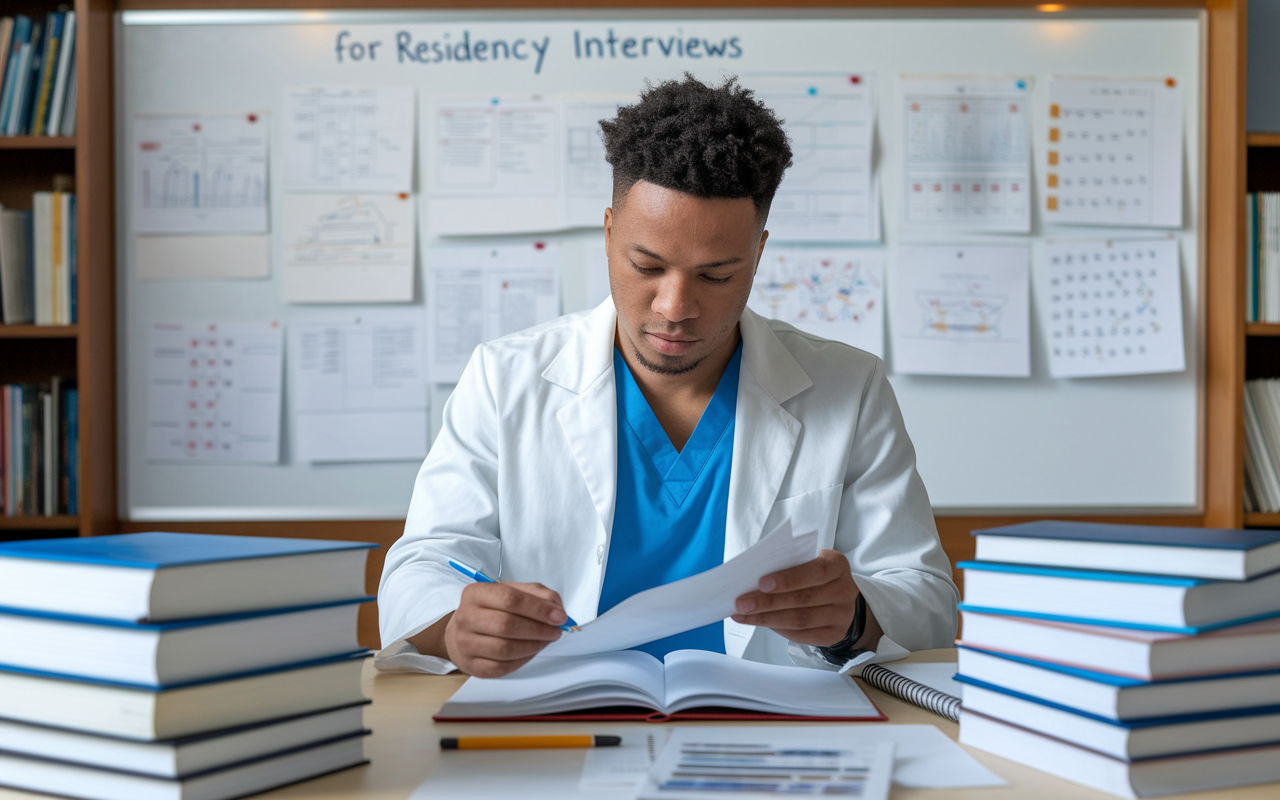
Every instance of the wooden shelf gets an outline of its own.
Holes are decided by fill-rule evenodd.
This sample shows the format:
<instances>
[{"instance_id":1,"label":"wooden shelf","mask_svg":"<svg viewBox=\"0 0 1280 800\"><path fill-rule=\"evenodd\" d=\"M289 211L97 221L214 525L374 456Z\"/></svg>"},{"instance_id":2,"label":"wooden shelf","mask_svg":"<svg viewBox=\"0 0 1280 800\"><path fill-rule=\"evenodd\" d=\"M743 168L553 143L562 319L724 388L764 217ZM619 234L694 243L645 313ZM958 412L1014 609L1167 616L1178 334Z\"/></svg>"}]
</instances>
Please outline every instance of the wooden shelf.
<instances>
[{"instance_id":1,"label":"wooden shelf","mask_svg":"<svg viewBox=\"0 0 1280 800\"><path fill-rule=\"evenodd\" d=\"M7 149L27 150L34 149L75 149L77 142L77 138L73 136L69 137L27 136L0 136L0 150Z\"/></svg>"},{"instance_id":2,"label":"wooden shelf","mask_svg":"<svg viewBox=\"0 0 1280 800\"><path fill-rule=\"evenodd\" d=\"M5 530L77 530L80 522L79 517L75 515L65 515L43 516L32 515L26 516L0 516L0 531Z\"/></svg>"},{"instance_id":3,"label":"wooden shelf","mask_svg":"<svg viewBox=\"0 0 1280 800\"><path fill-rule=\"evenodd\" d=\"M1280 323L1273 323L1251 322L1246 324L1245 331L1247 336L1257 336L1261 337L1270 336L1280 336Z\"/></svg>"},{"instance_id":4,"label":"wooden shelf","mask_svg":"<svg viewBox=\"0 0 1280 800\"><path fill-rule=\"evenodd\" d=\"M1244 515L1244 523L1246 527L1280 527L1280 513L1260 512L1249 512Z\"/></svg>"},{"instance_id":5,"label":"wooden shelf","mask_svg":"<svg viewBox=\"0 0 1280 800\"><path fill-rule=\"evenodd\" d=\"M31 339L68 338L75 338L79 332L78 325L40 325L23 324L19 325L0 325L0 339L9 338Z\"/></svg>"},{"instance_id":6,"label":"wooden shelf","mask_svg":"<svg viewBox=\"0 0 1280 800\"><path fill-rule=\"evenodd\" d=\"M1246 139L1247 145L1251 147L1280 147L1280 133L1248 133Z\"/></svg>"}]
</instances>

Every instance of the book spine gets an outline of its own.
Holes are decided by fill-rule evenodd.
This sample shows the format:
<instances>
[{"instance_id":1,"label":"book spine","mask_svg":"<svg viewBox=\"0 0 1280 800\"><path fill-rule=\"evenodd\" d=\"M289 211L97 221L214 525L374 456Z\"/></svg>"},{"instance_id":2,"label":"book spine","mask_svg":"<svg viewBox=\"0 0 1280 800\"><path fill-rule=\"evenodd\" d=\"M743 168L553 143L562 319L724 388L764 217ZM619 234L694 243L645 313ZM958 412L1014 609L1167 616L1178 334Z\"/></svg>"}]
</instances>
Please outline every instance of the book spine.
<instances>
[{"instance_id":1,"label":"book spine","mask_svg":"<svg viewBox=\"0 0 1280 800\"><path fill-rule=\"evenodd\" d=\"M7 71L8 57L12 43L15 24L15 18L7 16L0 19L0 108L3 107L3 87Z\"/></svg>"},{"instance_id":2,"label":"book spine","mask_svg":"<svg viewBox=\"0 0 1280 800\"><path fill-rule=\"evenodd\" d=\"M76 195L68 195L68 209L67 216L69 235L68 251L67 284L66 296L67 302L66 317L69 323L75 324L78 320L78 313L77 309L78 301L78 218L77 213L78 205Z\"/></svg>"},{"instance_id":3,"label":"book spine","mask_svg":"<svg viewBox=\"0 0 1280 800\"><path fill-rule=\"evenodd\" d=\"M33 197L34 274L35 296L35 323L41 325L53 324L53 237L52 233L54 201L52 192L36 192Z\"/></svg>"},{"instance_id":4,"label":"book spine","mask_svg":"<svg viewBox=\"0 0 1280 800\"><path fill-rule=\"evenodd\" d=\"M25 515L37 514L38 500L39 451L37 398L35 388L29 385L24 385L22 395L22 414L23 488L22 511Z\"/></svg>"},{"instance_id":5,"label":"book spine","mask_svg":"<svg viewBox=\"0 0 1280 800\"><path fill-rule=\"evenodd\" d=\"M860 677L869 685L893 696L955 722L959 720L960 699L905 677L876 664L863 667Z\"/></svg>"},{"instance_id":6,"label":"book spine","mask_svg":"<svg viewBox=\"0 0 1280 800\"><path fill-rule=\"evenodd\" d=\"M59 136L67 87L68 71L73 61L76 42L76 13L68 10L65 14L62 42L59 57L59 63L52 96L46 133L50 136Z\"/></svg>"},{"instance_id":7,"label":"book spine","mask_svg":"<svg viewBox=\"0 0 1280 800\"><path fill-rule=\"evenodd\" d=\"M30 135L41 135L45 132L53 76L57 65L58 52L61 40L61 31L63 23L63 14L56 12L49 12L46 23L46 28L49 32L45 50L43 54L32 119L29 131Z\"/></svg>"},{"instance_id":8,"label":"book spine","mask_svg":"<svg viewBox=\"0 0 1280 800\"><path fill-rule=\"evenodd\" d=\"M22 100L25 88L31 55L31 43L29 39L21 44L18 51L18 58L14 68L15 72L11 95L6 113L5 135L17 135L21 118Z\"/></svg>"},{"instance_id":9,"label":"book spine","mask_svg":"<svg viewBox=\"0 0 1280 800\"><path fill-rule=\"evenodd\" d=\"M7 64L5 68L3 91L0 95L0 133L7 133L8 122L13 104L13 99L17 86L22 49L29 35L30 27L30 19L22 14L15 17L14 29L10 42Z\"/></svg>"},{"instance_id":10,"label":"book spine","mask_svg":"<svg viewBox=\"0 0 1280 800\"><path fill-rule=\"evenodd\" d=\"M44 390L40 394L41 408L41 451L40 512L46 516L54 515L56 507L56 482L55 478L56 462L54 456L56 444L56 421L54 417L53 393Z\"/></svg>"},{"instance_id":11,"label":"book spine","mask_svg":"<svg viewBox=\"0 0 1280 800\"><path fill-rule=\"evenodd\" d=\"M43 61L43 55L48 45L48 27L43 22L33 24L33 29L30 56L21 99L22 103L15 133L19 135L29 133L38 87L40 72Z\"/></svg>"},{"instance_id":12,"label":"book spine","mask_svg":"<svg viewBox=\"0 0 1280 800\"><path fill-rule=\"evenodd\" d=\"M67 410L65 415L67 427L67 457L65 463L65 470L67 478L66 505L67 513L73 515L78 514L78 480L79 476L78 417L78 389L73 386L68 389L66 393Z\"/></svg>"},{"instance_id":13,"label":"book spine","mask_svg":"<svg viewBox=\"0 0 1280 800\"><path fill-rule=\"evenodd\" d=\"M1256 196L1250 192L1246 197L1246 322L1256 322L1254 304L1256 297L1256 277L1254 269L1254 250L1253 245L1255 233L1253 210Z\"/></svg>"},{"instance_id":14,"label":"book spine","mask_svg":"<svg viewBox=\"0 0 1280 800\"><path fill-rule=\"evenodd\" d=\"M78 84L77 71L75 67L75 56L73 52L71 65L69 72L67 96L63 108L63 120L60 135L66 137L74 136L76 131L77 107L77 88Z\"/></svg>"}]
</instances>

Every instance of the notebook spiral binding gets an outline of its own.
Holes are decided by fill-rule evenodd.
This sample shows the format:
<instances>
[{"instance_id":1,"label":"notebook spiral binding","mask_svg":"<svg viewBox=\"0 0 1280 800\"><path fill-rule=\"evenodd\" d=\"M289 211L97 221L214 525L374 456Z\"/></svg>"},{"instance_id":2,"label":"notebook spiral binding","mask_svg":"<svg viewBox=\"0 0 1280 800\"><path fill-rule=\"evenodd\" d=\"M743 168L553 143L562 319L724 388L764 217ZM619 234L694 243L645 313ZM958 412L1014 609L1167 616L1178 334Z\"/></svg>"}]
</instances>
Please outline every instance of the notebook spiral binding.
<instances>
[{"instance_id":1,"label":"notebook spiral binding","mask_svg":"<svg viewBox=\"0 0 1280 800\"><path fill-rule=\"evenodd\" d=\"M862 668L861 678L870 685L882 691L953 721L957 722L961 700L898 674L879 665L868 665Z\"/></svg>"}]
</instances>

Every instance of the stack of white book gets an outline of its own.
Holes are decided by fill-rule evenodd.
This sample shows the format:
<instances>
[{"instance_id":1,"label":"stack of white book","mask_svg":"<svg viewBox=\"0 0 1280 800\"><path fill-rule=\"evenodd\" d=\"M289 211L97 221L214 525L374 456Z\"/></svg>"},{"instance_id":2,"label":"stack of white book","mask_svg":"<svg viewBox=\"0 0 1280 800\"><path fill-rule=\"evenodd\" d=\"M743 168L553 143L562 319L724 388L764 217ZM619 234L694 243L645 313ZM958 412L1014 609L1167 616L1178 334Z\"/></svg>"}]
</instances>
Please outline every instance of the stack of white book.
<instances>
[{"instance_id":1,"label":"stack of white book","mask_svg":"<svg viewBox=\"0 0 1280 800\"><path fill-rule=\"evenodd\" d=\"M963 684L960 741L1058 776L1124 797L1153 797L1280 780L1280 531L1174 528L1043 521L977 532L977 561L965 562L965 598L957 680Z\"/></svg>"},{"instance_id":2,"label":"stack of white book","mask_svg":"<svg viewBox=\"0 0 1280 800\"><path fill-rule=\"evenodd\" d=\"M0 785L93 800L200 797L209 800L238 797L364 763L361 669L368 652L357 643L357 612L363 601L367 543L146 532L108 537L17 542L0 545Z\"/></svg>"}]
</instances>

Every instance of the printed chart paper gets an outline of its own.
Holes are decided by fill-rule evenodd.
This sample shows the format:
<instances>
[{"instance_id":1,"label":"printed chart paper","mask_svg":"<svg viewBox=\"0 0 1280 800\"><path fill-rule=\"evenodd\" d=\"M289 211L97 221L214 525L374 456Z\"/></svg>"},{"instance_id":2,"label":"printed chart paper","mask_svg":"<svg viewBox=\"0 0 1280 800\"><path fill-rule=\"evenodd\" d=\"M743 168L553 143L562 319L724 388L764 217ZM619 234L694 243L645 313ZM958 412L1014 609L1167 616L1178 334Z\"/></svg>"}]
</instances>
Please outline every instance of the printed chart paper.
<instances>
[{"instance_id":1,"label":"printed chart paper","mask_svg":"<svg viewBox=\"0 0 1280 800\"><path fill-rule=\"evenodd\" d=\"M475 349L483 343L555 318L560 312L559 247L552 243L537 242L532 244L487 246L483 245L444 246L430 248L425 255L428 277L427 300L430 343L428 366L431 381L435 383L456 383Z\"/></svg>"},{"instance_id":2,"label":"printed chart paper","mask_svg":"<svg viewBox=\"0 0 1280 800\"><path fill-rule=\"evenodd\" d=\"M1140 80L1055 78L1049 84L1050 101L1044 176L1044 218L1047 223L1180 227L1182 219L1183 158L1183 98L1181 84L1173 78Z\"/></svg>"},{"instance_id":3,"label":"printed chart paper","mask_svg":"<svg viewBox=\"0 0 1280 800\"><path fill-rule=\"evenodd\" d=\"M893 371L904 374L1007 377L1030 376L1028 246L974 246L910 245L897 248L897 266L890 284L892 355Z\"/></svg>"},{"instance_id":4,"label":"printed chart paper","mask_svg":"<svg viewBox=\"0 0 1280 800\"><path fill-rule=\"evenodd\" d=\"M784 321L813 334L843 342L879 356L884 357L884 319L883 256L881 252L852 248L777 248L767 245L756 274L748 304L756 312L767 317Z\"/></svg>"},{"instance_id":5,"label":"printed chart paper","mask_svg":"<svg viewBox=\"0 0 1280 800\"><path fill-rule=\"evenodd\" d=\"M618 106L631 98L611 98L607 99L579 99L565 100L563 104L564 200L562 228L602 227L604 216L604 210L612 205L612 167L607 163L599 121L616 117Z\"/></svg>"},{"instance_id":6,"label":"printed chart paper","mask_svg":"<svg viewBox=\"0 0 1280 800\"><path fill-rule=\"evenodd\" d=\"M1036 274L1036 303L1048 348L1050 376L1064 378L1151 373L1178 372L1185 369L1185 348L1182 320L1181 274L1178 242L1171 238L1149 240L1046 241L1044 265Z\"/></svg>"},{"instance_id":7,"label":"printed chart paper","mask_svg":"<svg viewBox=\"0 0 1280 800\"><path fill-rule=\"evenodd\" d=\"M268 229L267 204L267 154L269 126L266 114L246 113L242 114L136 115L133 121L132 231L136 233L265 233Z\"/></svg>"},{"instance_id":8,"label":"printed chart paper","mask_svg":"<svg viewBox=\"0 0 1280 800\"><path fill-rule=\"evenodd\" d=\"M415 228L414 198L407 194L286 194L283 209L283 292L286 303L408 302L414 299Z\"/></svg>"},{"instance_id":9,"label":"printed chart paper","mask_svg":"<svg viewBox=\"0 0 1280 800\"><path fill-rule=\"evenodd\" d=\"M283 332L278 322L214 322L202 324L184 323L157 323L150 330L147 455L150 461L205 461L279 463L280 458L280 429L282 388Z\"/></svg>"},{"instance_id":10,"label":"printed chart paper","mask_svg":"<svg viewBox=\"0 0 1280 800\"><path fill-rule=\"evenodd\" d=\"M288 89L285 94L285 187L292 191L407 193L412 191L414 125L414 91L412 87L300 87Z\"/></svg>"},{"instance_id":11,"label":"printed chart paper","mask_svg":"<svg viewBox=\"0 0 1280 800\"><path fill-rule=\"evenodd\" d=\"M748 75L743 82L782 119L793 151L793 164L787 171L771 205L768 223L771 240L782 242L876 241L880 236L872 171L872 144L874 125L874 94L872 76L863 74L829 74L821 75Z\"/></svg>"},{"instance_id":12,"label":"printed chart paper","mask_svg":"<svg viewBox=\"0 0 1280 800\"><path fill-rule=\"evenodd\" d=\"M901 78L899 82L903 115L902 131L904 220L909 228L941 228L1028 233L1030 229L1030 78Z\"/></svg>"},{"instance_id":13,"label":"printed chart paper","mask_svg":"<svg viewBox=\"0 0 1280 800\"><path fill-rule=\"evenodd\" d=\"M346 317L295 321L290 329L293 423L292 434L297 460L311 462L337 462L419 460L426 456L428 415L423 345L423 320L421 311L366 311Z\"/></svg>"}]
</instances>

